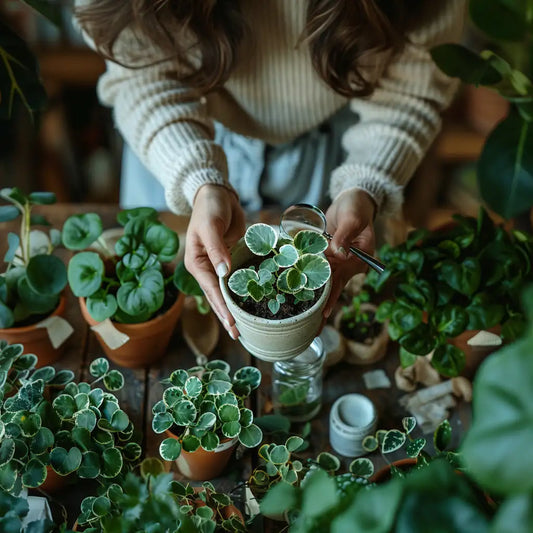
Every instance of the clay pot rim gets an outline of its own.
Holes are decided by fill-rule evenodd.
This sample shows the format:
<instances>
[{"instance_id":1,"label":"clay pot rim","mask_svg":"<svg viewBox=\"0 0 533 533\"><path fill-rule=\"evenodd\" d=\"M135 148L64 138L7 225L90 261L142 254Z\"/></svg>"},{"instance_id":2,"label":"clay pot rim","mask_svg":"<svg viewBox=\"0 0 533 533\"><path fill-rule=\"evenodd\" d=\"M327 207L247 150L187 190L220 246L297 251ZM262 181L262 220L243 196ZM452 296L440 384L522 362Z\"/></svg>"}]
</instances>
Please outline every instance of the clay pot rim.
<instances>
[{"instance_id":1,"label":"clay pot rim","mask_svg":"<svg viewBox=\"0 0 533 533\"><path fill-rule=\"evenodd\" d=\"M389 464L384 465L381 469L374 473L370 479L371 482L376 483L381 483L386 481L390 478L390 474L391 466L399 467L408 466L415 467L417 463L417 459L413 458L405 458L396 460Z\"/></svg>"},{"instance_id":2,"label":"clay pot rim","mask_svg":"<svg viewBox=\"0 0 533 533\"><path fill-rule=\"evenodd\" d=\"M149 325L154 325L163 320L167 314L171 313L175 308L181 305L181 301L185 299L185 293L178 291L177 297L172 305L163 313L161 313L147 321L132 324L116 322L112 320L113 325L125 333L132 332L144 329ZM78 300L83 313L88 323L92 326L101 323L95 320L90 314L86 305L86 297L79 297Z\"/></svg>"},{"instance_id":3,"label":"clay pot rim","mask_svg":"<svg viewBox=\"0 0 533 533\"><path fill-rule=\"evenodd\" d=\"M36 325L42 320L37 321L39 322L25 326L14 326L7 328L0 328L0 332L14 332L22 334L30 331L36 329ZM66 305L66 296L64 291L60 293L59 302L54 311L48 314L43 320L50 317L64 314L65 309Z\"/></svg>"}]
</instances>

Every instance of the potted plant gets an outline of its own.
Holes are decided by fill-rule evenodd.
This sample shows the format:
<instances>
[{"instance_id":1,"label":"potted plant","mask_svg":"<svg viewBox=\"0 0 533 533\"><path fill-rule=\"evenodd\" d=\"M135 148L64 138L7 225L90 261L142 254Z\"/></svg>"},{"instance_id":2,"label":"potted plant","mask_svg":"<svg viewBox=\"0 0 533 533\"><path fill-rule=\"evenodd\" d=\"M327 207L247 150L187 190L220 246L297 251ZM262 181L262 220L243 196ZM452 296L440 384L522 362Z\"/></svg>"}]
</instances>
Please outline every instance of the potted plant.
<instances>
[{"instance_id":1,"label":"potted plant","mask_svg":"<svg viewBox=\"0 0 533 533\"><path fill-rule=\"evenodd\" d=\"M365 288L358 293L353 295L349 304L343 306L335 316L334 324L342 336L347 349L343 359L352 364L371 364L383 358L385 355L389 337L387 329L387 322L383 323L376 319L377 306L370 302L370 293Z\"/></svg>"},{"instance_id":2,"label":"potted plant","mask_svg":"<svg viewBox=\"0 0 533 533\"><path fill-rule=\"evenodd\" d=\"M311 344L322 322L322 310L327 300L331 286L331 268L323 253L328 245L327 238L315 231L300 231L293 237L281 237L274 227L259 223L249 227L244 236L232 250L232 272L229 278L220 279L221 291L228 307L235 319L240 335L239 339L248 351L259 358L269 361L289 359L302 352Z\"/></svg>"},{"instance_id":3,"label":"potted plant","mask_svg":"<svg viewBox=\"0 0 533 533\"><path fill-rule=\"evenodd\" d=\"M82 530L98 533L150 531L160 531L212 533L218 531L246 531L242 515L227 494L218 492L211 483L206 482L200 487L193 487L173 480L172 474L164 472L163 464L155 458L148 458L141 463L140 474L128 473L123 483L111 485L98 496L91 496L84 499L81 504L81 513L78 518L77 525Z\"/></svg>"},{"instance_id":4,"label":"potted plant","mask_svg":"<svg viewBox=\"0 0 533 533\"><path fill-rule=\"evenodd\" d=\"M466 343L459 345L458 338L463 332L470 340L478 331L495 329L506 342L521 336L525 328L525 321L520 302L520 295L525 285L533 279L530 259L533 254L533 238L517 229L508 231L491 220L482 207L477 218L454 215L454 224L440 230L417 230L411 233L405 242L395 247L383 246L379 254L389 267L380 277L369 272L366 282L378 292L393 287L393 299L387 299L380 304L376 316L378 320L389 320L388 330L391 339L400 343L400 356L403 367L412 364L417 356L433 352L431 363L442 375L453 377L463 372L467 363L467 376L472 376L481 358L468 363L465 353ZM477 356L486 356L489 350L477 352Z\"/></svg>"},{"instance_id":5,"label":"potted plant","mask_svg":"<svg viewBox=\"0 0 533 533\"><path fill-rule=\"evenodd\" d=\"M100 358L91 363L89 370L94 379L93 384L72 382L74 374L67 370L56 371L53 367L32 368L33 359L23 355L23 346L2 343L0 357L2 364L2 376L7 376L1 387L0 419L0 488L16 495L24 488L41 488L46 491L52 492L61 486L66 476L73 474L82 479L94 479L105 485L118 479L134 465L141 453L141 447L132 440L133 426L114 395L94 385L101 380L108 391L120 390L124 384L124 377L116 370L110 370L107 360ZM5 396L5 390L10 390L11 395Z\"/></svg>"},{"instance_id":6,"label":"potted plant","mask_svg":"<svg viewBox=\"0 0 533 533\"><path fill-rule=\"evenodd\" d=\"M57 200L53 193L43 192L34 192L27 195L16 188L0 189L0 198L8 204L0 206L0 222L10 221L20 217L20 230L18 234L12 232L6 233L8 249L3 259L7 266L4 272L0 273L0 337L12 343L24 342L26 349L39 355L40 364L45 365L57 360L61 354L61 346L72 329L67 324L67 334L56 337L54 328L65 310L65 299L63 291L67 283L67 274L65 264L52 252L60 243L60 232L52 228L46 233L41 230L32 229L33 225L49 226L44 216L31 213L35 205L51 205Z\"/></svg>"},{"instance_id":7,"label":"potted plant","mask_svg":"<svg viewBox=\"0 0 533 533\"><path fill-rule=\"evenodd\" d=\"M62 241L67 248L76 252L68 263L68 282L74 294L78 296L82 314L95 333L107 356L121 366L137 368L149 365L164 355L182 309L185 295L177 290L178 275L191 275L182 269L174 269L170 262L175 259L179 246L178 234L159 221L157 210L150 208L137 208L121 211L117 216L117 221L123 228L123 234L111 250L102 235L102 221L98 214L92 213L73 215L66 220L62 230Z\"/></svg>"},{"instance_id":8,"label":"potted plant","mask_svg":"<svg viewBox=\"0 0 533 533\"><path fill-rule=\"evenodd\" d=\"M223 471L235 447L239 443L248 449L256 446L262 441L262 431L253 422L254 416L252 411L244 405L246 400L259 385L261 380L261 373L257 368L246 366L239 369L230 378L230 366L225 361L213 360L204 365L193 367L187 370L181 369L176 370L163 382L169 386L163 391L162 399L153 406L152 428L156 434L165 433L169 436L160 443L160 456L167 461L175 460L182 473L191 479L202 480L212 479Z\"/></svg>"}]
</instances>

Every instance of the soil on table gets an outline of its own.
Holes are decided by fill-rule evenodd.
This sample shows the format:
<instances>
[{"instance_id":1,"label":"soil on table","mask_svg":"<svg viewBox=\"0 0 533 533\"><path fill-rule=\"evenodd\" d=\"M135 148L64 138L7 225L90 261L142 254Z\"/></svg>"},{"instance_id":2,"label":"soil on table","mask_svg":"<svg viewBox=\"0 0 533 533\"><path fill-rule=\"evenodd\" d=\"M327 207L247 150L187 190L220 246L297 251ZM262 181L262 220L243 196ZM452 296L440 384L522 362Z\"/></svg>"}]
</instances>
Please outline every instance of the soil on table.
<instances>
[{"instance_id":1,"label":"soil on table","mask_svg":"<svg viewBox=\"0 0 533 533\"><path fill-rule=\"evenodd\" d=\"M375 321L375 312L367 312L368 316L368 320L357 322L354 324L349 324L353 320L342 319L340 325L340 333L346 338L355 342L366 344L371 344L380 333L383 327L382 323Z\"/></svg>"}]
</instances>

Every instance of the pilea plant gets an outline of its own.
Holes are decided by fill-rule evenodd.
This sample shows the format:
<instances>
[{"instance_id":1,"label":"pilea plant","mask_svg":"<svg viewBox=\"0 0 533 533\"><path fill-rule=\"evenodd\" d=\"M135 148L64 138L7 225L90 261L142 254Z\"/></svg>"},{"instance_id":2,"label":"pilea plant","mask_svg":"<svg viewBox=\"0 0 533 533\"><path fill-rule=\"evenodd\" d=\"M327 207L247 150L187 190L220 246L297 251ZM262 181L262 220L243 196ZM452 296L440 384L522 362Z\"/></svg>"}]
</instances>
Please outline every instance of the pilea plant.
<instances>
[{"instance_id":1,"label":"pilea plant","mask_svg":"<svg viewBox=\"0 0 533 533\"><path fill-rule=\"evenodd\" d=\"M107 360L100 358L90 364L90 374L96 378L92 384L83 382L73 383L74 374L66 370L58 372L52 367L32 369L32 358L22 356L23 349L22 345L3 346L0 358L4 361L11 360L16 371L15 378L8 368L2 394L9 383L11 397L3 397L0 407L0 488L17 495L23 487L36 488L45 482L49 467L62 477L74 473L80 478L94 479L106 485L110 480L117 479L135 463L141 454L141 447L132 440L133 426L125 412L121 410L117 398L112 394L94 386L98 381L102 381L107 390L116 391L123 387L124 381L122 374L115 370L110 370Z\"/></svg>"},{"instance_id":2,"label":"pilea plant","mask_svg":"<svg viewBox=\"0 0 533 533\"><path fill-rule=\"evenodd\" d=\"M179 236L159 220L157 210L147 207L121 211L117 216L118 223L124 227L124 233L111 250L102 237L103 226L99 215L92 213L73 215L66 220L62 230L62 241L68 249L78 251L70 260L68 266L68 282L75 296L86 298L88 313L99 322L109 318L118 322L131 323L145 322L155 315L165 304L170 305L176 298L178 282L182 287L186 286L182 278L186 276L190 280L190 274L185 270L172 268L174 274L166 272L164 266L175 258L179 247ZM96 251L86 251L90 246Z\"/></svg>"},{"instance_id":3,"label":"pilea plant","mask_svg":"<svg viewBox=\"0 0 533 533\"><path fill-rule=\"evenodd\" d=\"M477 218L455 215L453 225L436 231L418 230L411 233L405 242L395 247L385 245L380 251L380 256L389 266L381 276L370 271L365 282L379 292L385 287L394 288L394 298L381 302L376 317L380 320L390 319L388 329L390 338L400 343L400 356L403 367L412 364L418 355L426 355L434 350L431 363L441 374L452 377L460 373L465 363L465 353L447 341L467 330L488 329L501 323L501 337L510 341L521 335L526 324L520 304L520 295L525 285L533 279L531 260L533 253L533 240L531 236L516 230L507 231L493 222L482 207Z\"/></svg>"},{"instance_id":4,"label":"pilea plant","mask_svg":"<svg viewBox=\"0 0 533 533\"><path fill-rule=\"evenodd\" d=\"M3 259L7 265L6 270L0 274L0 328L8 328L27 324L32 318L49 314L58 306L60 294L67 284L67 273L64 263L56 256L52 255L54 248L61 244L60 231L51 228L48 233L40 230L31 230L32 225L50 226L45 217L31 213L35 205L47 205L55 203L57 197L51 192L34 192L27 195L17 188L5 188L0 190L0 197L7 205L0 205L0 222L13 220L20 216L21 220L19 234L7 232L8 249Z\"/></svg>"},{"instance_id":5,"label":"pilea plant","mask_svg":"<svg viewBox=\"0 0 533 533\"><path fill-rule=\"evenodd\" d=\"M262 431L253 422L253 412L245 406L245 401L261 382L261 373L257 368L248 366L240 368L230 377L230 367L227 362L220 360L213 360L202 366L175 370L163 383L169 385L163 392L163 397L153 407L152 429L157 433L162 433L169 429L177 438L167 438L160 444L160 453L164 460L174 460L178 458L182 449L192 453L200 447L207 451L214 451L223 439L237 439L244 447L251 448L256 446L262 441Z\"/></svg>"},{"instance_id":6,"label":"pilea plant","mask_svg":"<svg viewBox=\"0 0 533 533\"><path fill-rule=\"evenodd\" d=\"M271 226L261 223L250 225L244 236L246 245L253 254L259 257L266 257L258 264L235 270L228 281L228 287L237 295L244 299L251 298L257 302L267 299L269 311L275 315L290 294L295 302L312 300L316 291L326 283L332 273L329 263L322 254L328 246L327 238L315 231L302 230L292 238L281 237Z\"/></svg>"},{"instance_id":7,"label":"pilea plant","mask_svg":"<svg viewBox=\"0 0 533 533\"><path fill-rule=\"evenodd\" d=\"M382 329L383 325L375 319L375 312L369 309L361 308L361 304L370 302L370 293L366 290L361 290L358 294L354 295L349 303L342 306L339 330L346 337L357 342L366 343L371 342L379 333Z\"/></svg>"},{"instance_id":8,"label":"pilea plant","mask_svg":"<svg viewBox=\"0 0 533 533\"><path fill-rule=\"evenodd\" d=\"M153 457L142 461L139 474L128 473L122 485L114 484L105 489L101 495L88 497L82 501L78 523L88 533L112 533L118 531L125 533L135 533L139 531L148 531L152 533L187 532L211 533L217 531L246 531L241 517L237 512L230 497L226 494L217 492L211 483L205 481L201 487L195 488L172 479L172 474L164 472L163 464Z\"/></svg>"}]
</instances>

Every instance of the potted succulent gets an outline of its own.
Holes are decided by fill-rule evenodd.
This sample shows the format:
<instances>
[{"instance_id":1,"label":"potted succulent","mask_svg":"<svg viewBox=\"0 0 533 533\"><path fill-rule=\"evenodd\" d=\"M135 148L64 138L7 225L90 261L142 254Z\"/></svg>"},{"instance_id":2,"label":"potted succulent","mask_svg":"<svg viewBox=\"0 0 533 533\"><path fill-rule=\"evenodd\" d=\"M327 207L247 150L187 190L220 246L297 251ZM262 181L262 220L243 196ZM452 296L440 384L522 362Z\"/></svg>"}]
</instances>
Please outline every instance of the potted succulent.
<instances>
[{"instance_id":1,"label":"potted succulent","mask_svg":"<svg viewBox=\"0 0 533 533\"><path fill-rule=\"evenodd\" d=\"M223 471L235 447L239 443L248 449L256 446L262 441L262 431L253 422L253 412L245 406L245 401L261 382L261 373L257 368L248 366L240 368L230 378L230 366L225 361L213 360L204 365L193 367L187 370L181 369L176 370L163 382L169 386L163 392L162 398L152 408L153 414L152 427L155 433L165 433L169 436L160 443L160 456L167 461L175 460L182 473L191 479L202 480L212 479Z\"/></svg>"},{"instance_id":2,"label":"potted succulent","mask_svg":"<svg viewBox=\"0 0 533 533\"><path fill-rule=\"evenodd\" d=\"M39 355L40 364L45 365L57 360L61 354L61 346L72 329L67 325L67 335L54 336L53 323L64 319L59 318L65 311L65 299L63 291L67 283L67 274L65 264L52 252L60 243L60 231L51 228L48 232L31 228L35 225L45 226L49 225L44 216L32 213L34 205L50 205L56 201L55 194L46 192L34 192L27 195L16 188L0 189L0 198L8 204L0 206L0 222L10 221L20 217L20 230L18 234L12 232L6 233L8 247L4 259L7 267L0 275L0 337L12 343L24 342L28 350Z\"/></svg>"},{"instance_id":3,"label":"potted succulent","mask_svg":"<svg viewBox=\"0 0 533 533\"><path fill-rule=\"evenodd\" d=\"M391 338L400 344L400 356L403 367L412 364L417 356L433 352L431 363L441 374L451 377L458 376L468 363L468 375L473 375L476 364L469 364L465 354L466 344L459 346L456 340L463 332L469 339L479 331L495 329L505 341L511 341L524 333L525 321L520 304L520 295L525 285L533 279L533 272L530 259L533 254L533 237L517 230L507 231L490 219L485 210L481 207L478 218L454 215L454 224L439 230L417 230L411 233L405 242L395 247L384 246L380 251L380 256L389 266L381 276L368 273L367 283L378 292L386 287L394 289L393 298L380 303L376 316L378 320L389 320L388 330Z\"/></svg>"},{"instance_id":4,"label":"potted succulent","mask_svg":"<svg viewBox=\"0 0 533 533\"><path fill-rule=\"evenodd\" d=\"M334 324L342 336L347 349L343 359L352 364L371 364L383 358L385 355L389 337L386 323L376 320L377 306L370 302L370 293L364 288L358 293L353 295L349 304L343 306L335 316Z\"/></svg>"},{"instance_id":5,"label":"potted succulent","mask_svg":"<svg viewBox=\"0 0 533 533\"><path fill-rule=\"evenodd\" d=\"M210 533L218 531L246 531L242 515L227 494L217 492L211 483L206 482L200 487L193 487L173 480L172 474L164 472L164 468L161 462L154 458L148 458L141 463L140 474L128 473L123 483L110 485L98 496L91 496L84 499L81 504L81 512L77 521L77 527L92 533L109 533L117 531L128 532L146 531L161 532L165 531Z\"/></svg>"},{"instance_id":6,"label":"potted succulent","mask_svg":"<svg viewBox=\"0 0 533 533\"><path fill-rule=\"evenodd\" d=\"M121 366L137 368L149 365L164 355L182 309L185 295L177 289L174 273L184 275L187 271L174 269L170 262L175 259L179 246L178 234L159 221L157 210L150 208L138 208L121 211L116 219L123 228L123 233L111 250L102 235L102 221L98 214L90 213L70 216L65 222L62 231L62 240L66 248L77 251L68 263L68 282L73 292L79 299L82 314L95 333L108 357Z\"/></svg>"},{"instance_id":7,"label":"potted succulent","mask_svg":"<svg viewBox=\"0 0 533 533\"><path fill-rule=\"evenodd\" d=\"M7 492L19 494L22 488L41 488L46 491L52 492L61 486L66 476L73 474L82 479L95 479L104 485L117 480L135 464L141 453L141 447L132 440L133 426L126 413L120 408L117 398L112 394L94 385L101 380L108 391L120 390L124 383L123 375L116 370L110 370L107 360L100 358L92 361L89 371L95 378L92 384L72 381L75 374L66 370L56 371L52 366L31 369L33 359L24 356L22 345L2 345L0 359L2 363L2 376L8 376L2 387L2 399L0 406L0 487ZM12 394L6 397L4 393L8 383ZM12 369L4 370L8 365L12 361Z\"/></svg>"},{"instance_id":8,"label":"potted succulent","mask_svg":"<svg viewBox=\"0 0 533 533\"><path fill-rule=\"evenodd\" d=\"M331 268L323 253L328 245L327 238L315 231L301 231L292 237L282 237L272 226L258 223L250 226L243 237L232 250L232 272L229 278L220 279L221 291L228 307L235 319L240 335L239 339L248 351L259 358L269 361L289 359L302 352L309 346L316 335L322 321L322 310L327 300L331 286Z\"/></svg>"}]
</instances>

